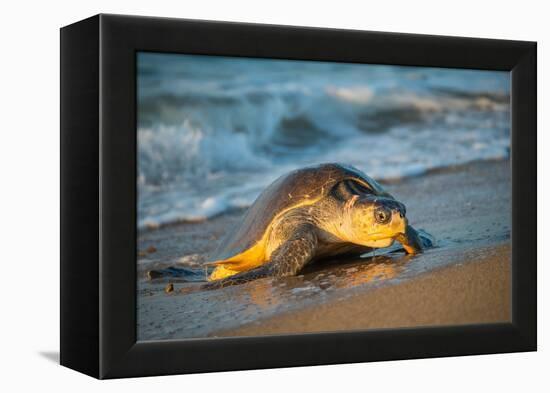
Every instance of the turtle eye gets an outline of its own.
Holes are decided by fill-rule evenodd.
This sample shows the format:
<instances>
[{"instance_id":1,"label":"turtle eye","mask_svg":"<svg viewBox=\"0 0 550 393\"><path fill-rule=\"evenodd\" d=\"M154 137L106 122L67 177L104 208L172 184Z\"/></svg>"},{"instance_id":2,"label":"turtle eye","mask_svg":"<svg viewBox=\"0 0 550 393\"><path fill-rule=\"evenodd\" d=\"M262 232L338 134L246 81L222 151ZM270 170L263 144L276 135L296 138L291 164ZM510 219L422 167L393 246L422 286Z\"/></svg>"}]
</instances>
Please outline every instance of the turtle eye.
<instances>
[{"instance_id":1,"label":"turtle eye","mask_svg":"<svg viewBox=\"0 0 550 393\"><path fill-rule=\"evenodd\" d=\"M376 220L379 224L384 224L388 223L391 219L391 210L385 206L381 206L374 210L375 221Z\"/></svg>"}]
</instances>

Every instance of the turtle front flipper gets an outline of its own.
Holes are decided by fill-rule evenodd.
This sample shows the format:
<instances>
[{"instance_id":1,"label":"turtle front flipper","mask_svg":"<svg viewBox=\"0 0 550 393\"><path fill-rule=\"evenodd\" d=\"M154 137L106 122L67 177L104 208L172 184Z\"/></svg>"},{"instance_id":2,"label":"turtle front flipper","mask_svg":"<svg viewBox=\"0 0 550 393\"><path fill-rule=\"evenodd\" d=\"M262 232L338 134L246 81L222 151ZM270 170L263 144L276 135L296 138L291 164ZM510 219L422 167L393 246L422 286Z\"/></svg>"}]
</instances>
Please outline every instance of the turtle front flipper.
<instances>
[{"instance_id":1,"label":"turtle front flipper","mask_svg":"<svg viewBox=\"0 0 550 393\"><path fill-rule=\"evenodd\" d=\"M200 288L204 289L217 289L234 285L238 285L261 278L270 277L283 277L296 275L314 256L318 241L313 225L308 224L302 224L293 230L289 238L276 249L271 256L270 261L259 267L243 272L238 273L229 277L207 283Z\"/></svg>"},{"instance_id":2,"label":"turtle front flipper","mask_svg":"<svg viewBox=\"0 0 550 393\"><path fill-rule=\"evenodd\" d=\"M412 254L416 254L422 252L425 248L433 247L435 242L433 237L425 231L421 230L418 231L411 226L407 224L405 232L406 233L400 234L395 239L400 242L407 253Z\"/></svg>"}]
</instances>

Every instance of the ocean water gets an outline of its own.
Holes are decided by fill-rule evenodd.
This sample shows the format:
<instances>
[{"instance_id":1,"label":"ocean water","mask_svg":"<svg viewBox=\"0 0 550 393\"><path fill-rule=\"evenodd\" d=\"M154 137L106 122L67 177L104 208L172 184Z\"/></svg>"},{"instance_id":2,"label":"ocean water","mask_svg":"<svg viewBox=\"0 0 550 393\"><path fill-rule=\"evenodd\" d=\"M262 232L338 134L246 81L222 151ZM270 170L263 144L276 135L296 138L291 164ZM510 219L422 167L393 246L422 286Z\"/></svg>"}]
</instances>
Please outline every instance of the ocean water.
<instances>
[{"instance_id":1,"label":"ocean water","mask_svg":"<svg viewBox=\"0 0 550 393\"><path fill-rule=\"evenodd\" d=\"M420 175L431 169L481 160L505 158L509 155L510 123L510 76L508 72L356 64L152 53L141 52L137 57L138 82L138 225L140 229L182 221L204 220L232 209L249 206L265 186L282 174L298 167L325 162L342 162L353 165L380 181Z\"/></svg>"}]
</instances>

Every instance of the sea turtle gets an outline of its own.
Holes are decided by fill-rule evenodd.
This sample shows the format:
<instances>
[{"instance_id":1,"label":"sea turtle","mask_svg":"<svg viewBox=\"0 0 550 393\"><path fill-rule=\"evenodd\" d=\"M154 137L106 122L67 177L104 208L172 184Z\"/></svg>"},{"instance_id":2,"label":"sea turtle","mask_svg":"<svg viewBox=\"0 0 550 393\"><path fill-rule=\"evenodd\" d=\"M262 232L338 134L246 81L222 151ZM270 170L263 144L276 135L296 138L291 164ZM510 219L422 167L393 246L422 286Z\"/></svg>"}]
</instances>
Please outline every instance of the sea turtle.
<instances>
[{"instance_id":1,"label":"sea turtle","mask_svg":"<svg viewBox=\"0 0 550 393\"><path fill-rule=\"evenodd\" d=\"M405 206L384 190L376 181L352 166L334 163L328 163L295 170L278 178L262 192L245 214L242 224L227 236L218 247L207 265L215 266L203 289L214 289L246 282L259 278L271 276L280 277L296 275L307 263L331 256L358 255L383 247L388 247L396 240L402 244L407 253L417 253L432 242L429 235L420 234L408 224Z\"/></svg>"}]
</instances>

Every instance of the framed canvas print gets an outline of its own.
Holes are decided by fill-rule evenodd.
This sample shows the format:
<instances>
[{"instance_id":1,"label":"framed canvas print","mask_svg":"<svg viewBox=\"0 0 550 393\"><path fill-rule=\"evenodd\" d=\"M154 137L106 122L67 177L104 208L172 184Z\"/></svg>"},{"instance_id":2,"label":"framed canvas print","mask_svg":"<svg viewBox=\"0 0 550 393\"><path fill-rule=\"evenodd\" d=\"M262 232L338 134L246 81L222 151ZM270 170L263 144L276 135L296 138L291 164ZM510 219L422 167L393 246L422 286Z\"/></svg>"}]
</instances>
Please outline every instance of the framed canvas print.
<instances>
[{"instance_id":1,"label":"framed canvas print","mask_svg":"<svg viewBox=\"0 0 550 393\"><path fill-rule=\"evenodd\" d=\"M61 364L98 378L105 378L527 351L536 350L536 43L527 42L106 15L99 15L61 29Z\"/></svg>"}]
</instances>

